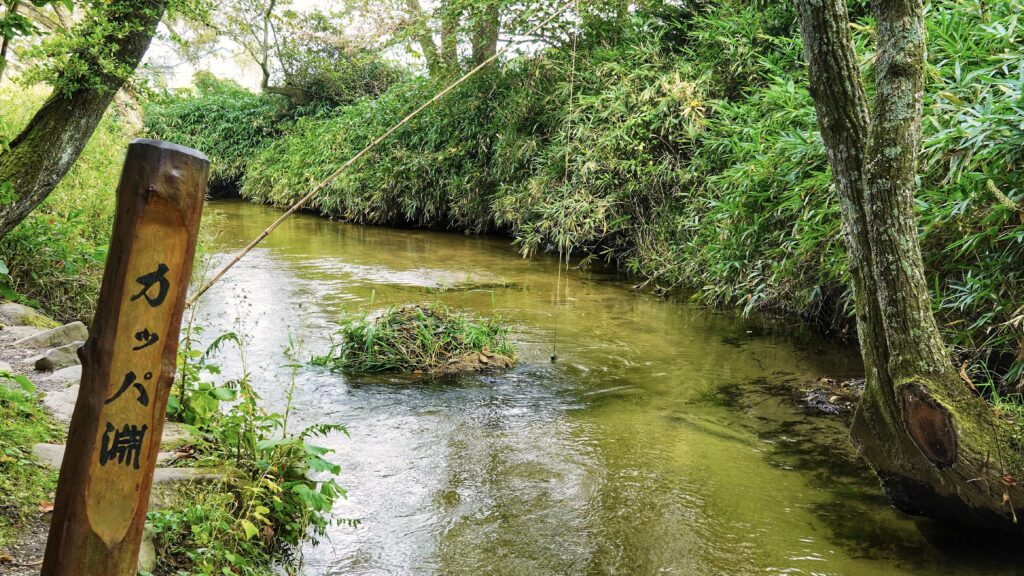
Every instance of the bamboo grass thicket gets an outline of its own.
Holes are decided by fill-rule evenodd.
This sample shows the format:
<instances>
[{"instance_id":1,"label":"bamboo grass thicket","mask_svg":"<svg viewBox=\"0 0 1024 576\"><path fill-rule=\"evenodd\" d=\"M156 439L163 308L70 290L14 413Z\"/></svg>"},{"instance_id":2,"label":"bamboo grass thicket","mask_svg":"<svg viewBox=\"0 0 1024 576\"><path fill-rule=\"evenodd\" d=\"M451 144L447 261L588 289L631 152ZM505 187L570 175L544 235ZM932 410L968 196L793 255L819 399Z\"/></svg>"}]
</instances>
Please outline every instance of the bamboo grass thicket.
<instances>
[{"instance_id":1,"label":"bamboo grass thicket","mask_svg":"<svg viewBox=\"0 0 1024 576\"><path fill-rule=\"evenodd\" d=\"M638 284L658 292L683 287L701 304L797 314L832 332L852 334L854 324L838 205L809 94L801 44L790 2L763 6L732 0L696 11L664 5L644 6L625 22L590 22L580 36L574 75L570 50L556 48L509 60L459 86L444 105L425 110L385 146L321 191L308 207L322 214L350 221L508 234L524 254L559 251L608 260L637 277ZM1022 86L1021 27L1013 25L1024 5L1018 0L978 7L978 3L936 0L927 14L929 49L920 191L916 201L924 257L939 324L973 379L999 388L1001 399L1014 392L1024 373L1024 309L1024 220L1024 134L1018 120ZM320 179L437 89L436 80L410 77L379 96L290 123L283 136L254 144L239 192L251 201L290 206L311 179ZM855 12L853 37L861 60L871 68L872 21Z\"/></svg>"}]
</instances>

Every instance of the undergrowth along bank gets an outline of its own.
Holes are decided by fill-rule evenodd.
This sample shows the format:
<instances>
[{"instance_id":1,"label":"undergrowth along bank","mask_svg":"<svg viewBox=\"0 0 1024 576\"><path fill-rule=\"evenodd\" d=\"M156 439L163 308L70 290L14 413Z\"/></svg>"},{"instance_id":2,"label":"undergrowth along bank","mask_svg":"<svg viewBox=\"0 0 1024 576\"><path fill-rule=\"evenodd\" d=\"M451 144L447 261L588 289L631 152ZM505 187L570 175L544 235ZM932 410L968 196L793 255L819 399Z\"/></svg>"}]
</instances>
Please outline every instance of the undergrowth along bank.
<instances>
[{"instance_id":1,"label":"undergrowth along bank","mask_svg":"<svg viewBox=\"0 0 1024 576\"><path fill-rule=\"evenodd\" d=\"M326 458L331 451L316 444L316 439L335 433L348 434L341 424L317 424L296 429L290 421L298 364L291 349L284 353L291 363L291 380L286 385L286 405L279 411L266 409L256 389L257 383L247 368L245 338L231 331L217 337L204 349L197 344L202 329L189 322L184 329L176 378L168 405L168 418L187 424L193 432L193 442L178 451L196 466L215 466L222 478L212 483L186 485L178 491L169 507L148 513L147 526L153 533L158 558L156 575L201 574L238 574L244 576L268 576L282 569L289 574L301 574L303 544L318 544L332 522L355 526L356 521L331 517L333 505L347 494L336 480L341 468ZM220 378L221 370L215 359L230 349L236 351L240 377L230 379Z\"/></svg>"},{"instance_id":2,"label":"undergrowth along bank","mask_svg":"<svg viewBox=\"0 0 1024 576\"><path fill-rule=\"evenodd\" d=\"M35 388L29 380L22 375L16 375L0 369L0 549L4 549L13 543L41 512L52 506L48 503L56 487L57 472L37 465L31 448L38 443L52 442L63 436L60 428L49 414L41 407Z\"/></svg>"},{"instance_id":3,"label":"undergrowth along bank","mask_svg":"<svg viewBox=\"0 0 1024 576\"><path fill-rule=\"evenodd\" d=\"M590 21L579 39L575 67L568 47L513 59L459 87L442 105L427 111L321 193L312 206L326 215L358 222L508 233L525 255L544 250L613 261L654 289L689 288L700 303L796 313L834 331L852 332L851 301L838 207L809 95L801 45L790 4L734 0L693 9L649 3L625 22ZM1024 7L1020 0L989 4L936 0L928 11L929 59L918 214L924 252L938 317L972 373L1014 394L1024 371L1024 181L1024 129L1020 122L1024 60L1017 18ZM374 137L436 91L440 80L413 78L394 84L380 96L296 118L276 137L260 139L245 149L241 193L252 201L289 205ZM865 69L871 68L873 25L863 4L853 3L854 36ZM172 139L196 127L167 123L149 126L155 135ZM201 108L205 101L201 94L180 97Z\"/></svg>"}]
</instances>

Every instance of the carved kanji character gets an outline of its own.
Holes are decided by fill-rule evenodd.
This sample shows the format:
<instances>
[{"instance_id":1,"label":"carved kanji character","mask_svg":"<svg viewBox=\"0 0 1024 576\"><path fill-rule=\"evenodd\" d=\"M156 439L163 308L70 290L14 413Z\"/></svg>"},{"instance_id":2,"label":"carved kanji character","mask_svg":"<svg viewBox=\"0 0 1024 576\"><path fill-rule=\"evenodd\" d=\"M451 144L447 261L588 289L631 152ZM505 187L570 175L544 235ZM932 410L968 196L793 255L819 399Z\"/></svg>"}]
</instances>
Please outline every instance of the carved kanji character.
<instances>
[{"instance_id":1,"label":"carved kanji character","mask_svg":"<svg viewBox=\"0 0 1024 576\"><path fill-rule=\"evenodd\" d=\"M133 371L129 371L125 376L122 385L116 393L104 402L109 404L119 398L129 387L133 387L139 392L138 401L142 406L148 406L149 402L149 398L148 393L143 385L136 381L137 377ZM152 372L146 372L143 378L147 381L153 377Z\"/></svg>"},{"instance_id":2,"label":"carved kanji character","mask_svg":"<svg viewBox=\"0 0 1024 576\"><path fill-rule=\"evenodd\" d=\"M132 424L126 424L118 431L112 423L108 422L106 426L106 430L102 438L99 460L100 465L103 466L116 459L117 463L131 466L135 469L139 470L139 459L148 425L139 426Z\"/></svg>"},{"instance_id":3,"label":"carved kanji character","mask_svg":"<svg viewBox=\"0 0 1024 576\"><path fill-rule=\"evenodd\" d=\"M151 307L156 307L161 305L164 301L169 290L170 284L165 276L169 269L166 264L160 263L156 271L146 274L137 278L135 281L143 286L141 290L130 298L132 302L143 296ZM149 292L153 285L158 285L158 294L154 297L150 296Z\"/></svg>"}]
</instances>

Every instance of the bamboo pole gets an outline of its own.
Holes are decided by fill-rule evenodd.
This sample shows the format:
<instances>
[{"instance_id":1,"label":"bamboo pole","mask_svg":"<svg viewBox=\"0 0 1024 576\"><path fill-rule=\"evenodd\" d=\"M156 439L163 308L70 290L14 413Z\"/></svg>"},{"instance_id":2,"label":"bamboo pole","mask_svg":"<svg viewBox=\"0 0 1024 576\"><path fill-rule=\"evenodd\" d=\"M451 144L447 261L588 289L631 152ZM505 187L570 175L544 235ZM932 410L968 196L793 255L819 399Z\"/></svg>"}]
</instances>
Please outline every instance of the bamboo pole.
<instances>
[{"instance_id":1,"label":"bamboo pole","mask_svg":"<svg viewBox=\"0 0 1024 576\"><path fill-rule=\"evenodd\" d=\"M510 44L476 66L436 94L372 141L333 172L293 205L240 251L192 295L187 304L188 308L192 306L235 265L288 218L304 206L321 191L328 186L353 164L424 110L441 99L457 87L512 49ZM541 22L523 35L527 37L531 36L549 24L556 18L576 4L579 0L570 0Z\"/></svg>"}]
</instances>

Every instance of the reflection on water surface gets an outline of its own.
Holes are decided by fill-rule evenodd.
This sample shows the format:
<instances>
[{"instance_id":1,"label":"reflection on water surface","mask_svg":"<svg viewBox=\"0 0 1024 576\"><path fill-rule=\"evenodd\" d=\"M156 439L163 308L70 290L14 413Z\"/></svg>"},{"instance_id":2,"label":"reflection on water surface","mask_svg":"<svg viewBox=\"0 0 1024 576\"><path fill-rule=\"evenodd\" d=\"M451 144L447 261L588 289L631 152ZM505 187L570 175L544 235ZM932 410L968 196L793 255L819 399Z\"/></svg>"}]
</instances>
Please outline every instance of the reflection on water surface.
<instances>
[{"instance_id":1,"label":"reflection on water surface","mask_svg":"<svg viewBox=\"0 0 1024 576\"><path fill-rule=\"evenodd\" d=\"M333 527L330 540L306 551L308 575L402 574L475 575L671 574L704 575L779 574L850 575L1015 574L1014 560L984 544L970 545L930 525L920 526L891 510L848 447L840 421L811 416L793 406L786 384L823 376L857 376L860 358L849 345L790 335L779 326L740 321L733 312L712 312L638 293L613 276L594 272L557 273L557 260L544 257L524 260L502 239L348 225L298 214L283 225L203 298L198 315L208 338L240 326L252 337L247 356L267 401L281 407L288 375L282 353L290 338L301 339L306 356L326 350L333 323L342 311L434 300L484 315L496 311L508 319L522 351L522 366L508 373L464 377L448 382L355 381L311 367L300 370L295 415L304 422L329 421L347 424L352 438L330 437L350 497L335 510L340 517L361 519L360 528ZM238 202L216 202L207 211L223 214L215 261L222 261L260 232L278 212ZM437 292L467 279L512 282L508 289ZM560 277L562 299L553 300Z\"/></svg>"}]
</instances>

